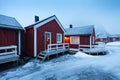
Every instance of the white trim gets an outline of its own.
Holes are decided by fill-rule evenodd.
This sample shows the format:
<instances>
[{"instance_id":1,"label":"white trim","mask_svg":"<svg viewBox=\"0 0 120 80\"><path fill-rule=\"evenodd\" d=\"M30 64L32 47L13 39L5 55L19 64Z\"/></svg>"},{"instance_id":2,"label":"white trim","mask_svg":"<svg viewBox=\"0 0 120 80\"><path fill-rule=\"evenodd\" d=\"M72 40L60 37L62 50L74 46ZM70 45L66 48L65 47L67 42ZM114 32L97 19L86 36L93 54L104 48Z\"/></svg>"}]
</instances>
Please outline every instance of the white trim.
<instances>
[{"instance_id":1,"label":"white trim","mask_svg":"<svg viewBox=\"0 0 120 80\"><path fill-rule=\"evenodd\" d=\"M59 21L56 16L54 16L44 21L39 23L38 21L38 24L37 24L33 27L36 28L40 27L45 24L55 19L56 21L64 32L65 32L65 30L62 25Z\"/></svg>"},{"instance_id":2,"label":"white trim","mask_svg":"<svg viewBox=\"0 0 120 80\"><path fill-rule=\"evenodd\" d=\"M19 29L18 34L18 55L21 55L21 31Z\"/></svg>"},{"instance_id":3,"label":"white trim","mask_svg":"<svg viewBox=\"0 0 120 80\"><path fill-rule=\"evenodd\" d=\"M93 44L95 44L95 37L93 35Z\"/></svg>"},{"instance_id":4,"label":"white trim","mask_svg":"<svg viewBox=\"0 0 120 80\"><path fill-rule=\"evenodd\" d=\"M34 57L38 56L37 55L37 29L34 28Z\"/></svg>"},{"instance_id":5,"label":"white trim","mask_svg":"<svg viewBox=\"0 0 120 80\"><path fill-rule=\"evenodd\" d=\"M46 33L50 34L50 45L52 40L51 36L51 32L47 32L47 30L44 34L44 39L45 49L45 51L47 47L46 44Z\"/></svg>"},{"instance_id":6,"label":"white trim","mask_svg":"<svg viewBox=\"0 0 120 80\"><path fill-rule=\"evenodd\" d=\"M91 42L92 42L91 38L92 38L90 35L90 48L92 47L91 44L92 46Z\"/></svg>"}]
</instances>

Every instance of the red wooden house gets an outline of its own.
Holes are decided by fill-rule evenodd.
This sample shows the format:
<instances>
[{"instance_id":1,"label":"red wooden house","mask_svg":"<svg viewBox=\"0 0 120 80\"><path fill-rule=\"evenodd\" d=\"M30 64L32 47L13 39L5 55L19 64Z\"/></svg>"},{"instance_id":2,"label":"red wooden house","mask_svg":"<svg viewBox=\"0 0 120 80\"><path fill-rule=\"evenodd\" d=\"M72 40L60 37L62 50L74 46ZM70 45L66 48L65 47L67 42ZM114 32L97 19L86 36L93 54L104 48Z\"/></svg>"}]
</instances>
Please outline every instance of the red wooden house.
<instances>
[{"instance_id":1,"label":"red wooden house","mask_svg":"<svg viewBox=\"0 0 120 80\"><path fill-rule=\"evenodd\" d=\"M98 35L95 40L95 42L102 42L106 43L109 42L120 41L120 34L114 34L112 35L108 34L106 35Z\"/></svg>"},{"instance_id":2,"label":"red wooden house","mask_svg":"<svg viewBox=\"0 0 120 80\"><path fill-rule=\"evenodd\" d=\"M25 28L26 32L26 51L28 55L35 57L42 51L46 51L47 49L48 44L50 44L63 43L64 41L64 29L63 27L55 15L52 16L47 18L41 21L34 22L36 23L34 24L33 24L29 26L28 26Z\"/></svg>"},{"instance_id":3,"label":"red wooden house","mask_svg":"<svg viewBox=\"0 0 120 80\"><path fill-rule=\"evenodd\" d=\"M21 53L21 41L20 43L21 39L21 32L23 29L21 25L19 24L15 18L2 15L0 15L0 63L3 63L15 60L15 56L14 53L17 53L19 56ZM11 49L16 49L13 51L11 51Z\"/></svg>"},{"instance_id":4,"label":"red wooden house","mask_svg":"<svg viewBox=\"0 0 120 80\"><path fill-rule=\"evenodd\" d=\"M71 26L70 28L66 29L65 37L64 40L65 38L65 43L69 43L70 48L74 49L78 49L79 47L79 45L90 45L94 44L95 33L94 26L95 25L87 25L89 26L77 27L73 27Z\"/></svg>"},{"instance_id":5,"label":"red wooden house","mask_svg":"<svg viewBox=\"0 0 120 80\"><path fill-rule=\"evenodd\" d=\"M108 35L102 34L101 35L97 35L95 40L96 44L98 42L104 42L104 43L108 42L108 37L107 39Z\"/></svg>"}]
</instances>

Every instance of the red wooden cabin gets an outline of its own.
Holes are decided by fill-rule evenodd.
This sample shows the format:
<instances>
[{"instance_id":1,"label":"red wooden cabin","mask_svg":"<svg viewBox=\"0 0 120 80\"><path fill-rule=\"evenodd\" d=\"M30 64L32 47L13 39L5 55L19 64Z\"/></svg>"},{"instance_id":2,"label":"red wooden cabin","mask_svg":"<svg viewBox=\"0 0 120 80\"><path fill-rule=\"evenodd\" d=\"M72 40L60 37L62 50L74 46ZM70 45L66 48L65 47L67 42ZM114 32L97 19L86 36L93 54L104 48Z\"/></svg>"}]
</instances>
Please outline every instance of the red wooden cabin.
<instances>
[{"instance_id":1,"label":"red wooden cabin","mask_svg":"<svg viewBox=\"0 0 120 80\"><path fill-rule=\"evenodd\" d=\"M26 27L25 29L26 31L26 53L31 56L35 57L42 51L46 51L47 49L47 45L50 44L63 43L64 41L64 29L63 27L55 15L52 16L47 18L41 21L37 21L36 23Z\"/></svg>"},{"instance_id":2,"label":"red wooden cabin","mask_svg":"<svg viewBox=\"0 0 120 80\"><path fill-rule=\"evenodd\" d=\"M120 41L120 34L111 34L113 35L108 34L104 36L102 35L97 36L96 40L94 41L98 42L102 42L106 43L109 42Z\"/></svg>"},{"instance_id":3,"label":"red wooden cabin","mask_svg":"<svg viewBox=\"0 0 120 80\"><path fill-rule=\"evenodd\" d=\"M66 28L65 39L64 37L65 43L69 43L70 47L70 48L74 49L78 49L79 47L79 45L90 45L94 44L95 33L94 26L92 25L87 25L89 26L75 27L71 27L67 29Z\"/></svg>"},{"instance_id":4,"label":"red wooden cabin","mask_svg":"<svg viewBox=\"0 0 120 80\"><path fill-rule=\"evenodd\" d=\"M10 50L14 48L15 49L16 49L18 55L22 54L21 53L21 32L23 29L21 25L19 24L15 18L2 15L0 15L0 63L3 63L8 62L14 60L15 56L11 54L15 53Z\"/></svg>"}]
</instances>

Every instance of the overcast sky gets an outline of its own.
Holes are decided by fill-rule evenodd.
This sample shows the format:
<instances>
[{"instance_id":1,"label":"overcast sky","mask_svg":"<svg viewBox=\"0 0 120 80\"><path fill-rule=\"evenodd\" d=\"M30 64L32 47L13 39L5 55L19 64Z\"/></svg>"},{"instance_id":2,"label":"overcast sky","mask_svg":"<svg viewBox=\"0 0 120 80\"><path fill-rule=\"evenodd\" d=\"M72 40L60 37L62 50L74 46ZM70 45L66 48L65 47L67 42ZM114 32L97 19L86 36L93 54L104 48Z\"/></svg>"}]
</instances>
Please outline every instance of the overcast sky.
<instances>
[{"instance_id":1,"label":"overcast sky","mask_svg":"<svg viewBox=\"0 0 120 80\"><path fill-rule=\"evenodd\" d=\"M57 16L59 20L65 28L68 28L69 26L69 24L73 24L73 27L77 27L81 26L90 25L92 24L96 26L100 29L102 29L101 28L106 30L110 33L115 34L120 34L120 0L0 0L0 14L1 14L14 17L18 20L23 27L34 23L34 16L37 15L38 15L40 20L42 20L50 16L55 15Z\"/></svg>"}]
</instances>

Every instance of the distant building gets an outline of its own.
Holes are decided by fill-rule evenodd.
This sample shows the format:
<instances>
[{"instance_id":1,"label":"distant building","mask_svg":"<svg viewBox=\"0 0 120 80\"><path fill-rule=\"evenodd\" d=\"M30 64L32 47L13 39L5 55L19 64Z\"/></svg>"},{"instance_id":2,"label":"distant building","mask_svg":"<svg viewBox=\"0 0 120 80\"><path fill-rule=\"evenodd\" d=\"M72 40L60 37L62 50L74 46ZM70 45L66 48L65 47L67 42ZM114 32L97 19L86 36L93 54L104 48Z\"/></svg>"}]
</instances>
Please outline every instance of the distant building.
<instances>
[{"instance_id":1,"label":"distant building","mask_svg":"<svg viewBox=\"0 0 120 80\"><path fill-rule=\"evenodd\" d=\"M70 24L70 28L66 29L65 36L64 41L65 39L65 43L69 43L70 47L70 48L77 49L79 48L79 45L91 45L95 43L94 38L95 40L95 32L94 25L90 25L81 27L71 27L71 26Z\"/></svg>"},{"instance_id":2,"label":"distant building","mask_svg":"<svg viewBox=\"0 0 120 80\"><path fill-rule=\"evenodd\" d=\"M101 35L97 37L96 37L95 41L98 42L105 42L105 43L109 42L120 41L120 34L111 34L113 35L107 34L109 35Z\"/></svg>"},{"instance_id":3,"label":"distant building","mask_svg":"<svg viewBox=\"0 0 120 80\"><path fill-rule=\"evenodd\" d=\"M114 35L109 35L107 38L108 42L120 41L120 34L112 34Z\"/></svg>"},{"instance_id":4,"label":"distant building","mask_svg":"<svg viewBox=\"0 0 120 80\"><path fill-rule=\"evenodd\" d=\"M104 42L104 43L108 42L107 37L108 37L108 33L107 33L103 32L105 33L96 34L95 42Z\"/></svg>"}]
</instances>

